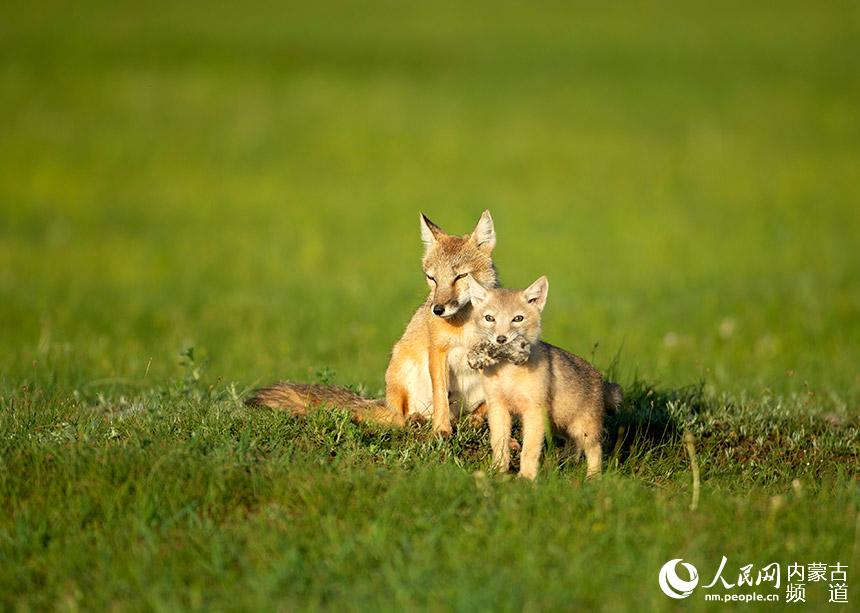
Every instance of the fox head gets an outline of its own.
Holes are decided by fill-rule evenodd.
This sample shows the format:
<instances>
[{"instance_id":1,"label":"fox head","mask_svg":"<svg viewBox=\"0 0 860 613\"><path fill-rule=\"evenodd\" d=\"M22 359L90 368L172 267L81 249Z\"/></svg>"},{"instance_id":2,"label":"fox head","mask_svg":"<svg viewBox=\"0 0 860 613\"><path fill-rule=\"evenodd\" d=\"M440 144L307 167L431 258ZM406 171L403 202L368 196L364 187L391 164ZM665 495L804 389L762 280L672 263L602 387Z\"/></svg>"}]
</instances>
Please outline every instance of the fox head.
<instances>
[{"instance_id":1,"label":"fox head","mask_svg":"<svg viewBox=\"0 0 860 613\"><path fill-rule=\"evenodd\" d=\"M540 336L542 312L547 300L548 290L548 278L542 276L525 290L497 289L490 289L473 278L468 278L472 303L474 309L473 317L480 335L497 345L526 340L530 346L537 342Z\"/></svg>"},{"instance_id":2,"label":"fox head","mask_svg":"<svg viewBox=\"0 0 860 613\"><path fill-rule=\"evenodd\" d=\"M463 236L448 235L421 213L420 220L421 236L425 246L425 251L422 263L424 272L431 292L430 307L433 314L446 319L450 318L471 302L471 298L467 276L471 275L481 283L488 287L497 286L496 272L491 256L496 240L493 221L488 210L484 211L473 232Z\"/></svg>"}]
</instances>

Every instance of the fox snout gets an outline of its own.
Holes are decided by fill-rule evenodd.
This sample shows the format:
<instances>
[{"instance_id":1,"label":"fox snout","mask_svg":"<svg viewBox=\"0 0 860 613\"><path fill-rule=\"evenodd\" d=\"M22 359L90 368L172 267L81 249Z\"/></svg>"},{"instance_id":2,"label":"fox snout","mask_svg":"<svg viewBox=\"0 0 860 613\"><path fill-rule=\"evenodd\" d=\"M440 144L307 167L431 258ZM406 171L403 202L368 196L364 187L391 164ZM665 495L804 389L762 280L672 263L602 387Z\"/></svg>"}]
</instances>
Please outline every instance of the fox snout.
<instances>
[{"instance_id":1,"label":"fox snout","mask_svg":"<svg viewBox=\"0 0 860 613\"><path fill-rule=\"evenodd\" d=\"M505 331L496 329L498 330L489 331L489 339L496 345L503 345L513 343L518 338L518 334L512 330Z\"/></svg>"},{"instance_id":2,"label":"fox snout","mask_svg":"<svg viewBox=\"0 0 860 613\"><path fill-rule=\"evenodd\" d=\"M453 299L445 303L434 303L432 307L432 312L439 317L447 317L457 312L460 306L460 301L456 299Z\"/></svg>"}]
</instances>

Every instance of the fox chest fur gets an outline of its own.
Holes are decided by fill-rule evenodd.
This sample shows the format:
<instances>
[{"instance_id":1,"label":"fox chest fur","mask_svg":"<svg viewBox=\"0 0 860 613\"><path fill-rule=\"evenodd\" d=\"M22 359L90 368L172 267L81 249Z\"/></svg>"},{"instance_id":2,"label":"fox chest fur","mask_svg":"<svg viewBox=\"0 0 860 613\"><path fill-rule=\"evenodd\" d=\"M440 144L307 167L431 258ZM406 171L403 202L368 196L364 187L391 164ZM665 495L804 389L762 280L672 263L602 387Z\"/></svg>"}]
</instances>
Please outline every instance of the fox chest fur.
<instances>
[{"instance_id":1,"label":"fox chest fur","mask_svg":"<svg viewBox=\"0 0 860 613\"><path fill-rule=\"evenodd\" d=\"M453 414L457 416L473 411L484 402L484 393L480 373L469 367L466 358L468 351L468 347L459 345L449 350L447 357L449 372L449 405Z\"/></svg>"},{"instance_id":2,"label":"fox chest fur","mask_svg":"<svg viewBox=\"0 0 860 613\"><path fill-rule=\"evenodd\" d=\"M410 390L407 414L431 418L433 411L433 394L430 370L431 351L445 356L448 367L448 397L450 410L454 416L472 412L484 401L484 396L480 373L469 367L466 357L469 349L475 341L476 328L467 313L452 322L427 314L429 309L425 304L414 316L403 336L394 348L386 379L395 379Z\"/></svg>"}]
</instances>

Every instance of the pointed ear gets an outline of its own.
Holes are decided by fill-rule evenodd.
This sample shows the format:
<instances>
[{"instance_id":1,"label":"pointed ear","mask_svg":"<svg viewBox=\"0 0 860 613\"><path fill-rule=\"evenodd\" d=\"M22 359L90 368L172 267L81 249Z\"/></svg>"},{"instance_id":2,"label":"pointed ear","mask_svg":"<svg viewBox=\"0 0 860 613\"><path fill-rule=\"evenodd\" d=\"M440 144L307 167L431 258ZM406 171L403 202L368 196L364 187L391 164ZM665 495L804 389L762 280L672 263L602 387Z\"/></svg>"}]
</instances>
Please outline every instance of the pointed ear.
<instances>
[{"instance_id":1,"label":"pointed ear","mask_svg":"<svg viewBox=\"0 0 860 613\"><path fill-rule=\"evenodd\" d=\"M467 278L472 303L476 306L486 301L489 296L488 290L475 279L472 275L468 275Z\"/></svg>"},{"instance_id":2,"label":"pointed ear","mask_svg":"<svg viewBox=\"0 0 860 613\"><path fill-rule=\"evenodd\" d=\"M496 236L493 221L491 216L489 210L485 210L482 214L471 236L478 246L488 252L492 251L496 242Z\"/></svg>"},{"instance_id":3,"label":"pointed ear","mask_svg":"<svg viewBox=\"0 0 860 613\"><path fill-rule=\"evenodd\" d=\"M547 299L548 293L548 280L546 276L542 276L531 285L523 291L523 296L528 303L533 304L541 311L544 309Z\"/></svg>"},{"instance_id":4,"label":"pointed ear","mask_svg":"<svg viewBox=\"0 0 860 613\"><path fill-rule=\"evenodd\" d=\"M420 222L421 238L427 248L428 248L435 244L440 236L445 233L435 224L431 221L422 213L420 215Z\"/></svg>"}]
</instances>

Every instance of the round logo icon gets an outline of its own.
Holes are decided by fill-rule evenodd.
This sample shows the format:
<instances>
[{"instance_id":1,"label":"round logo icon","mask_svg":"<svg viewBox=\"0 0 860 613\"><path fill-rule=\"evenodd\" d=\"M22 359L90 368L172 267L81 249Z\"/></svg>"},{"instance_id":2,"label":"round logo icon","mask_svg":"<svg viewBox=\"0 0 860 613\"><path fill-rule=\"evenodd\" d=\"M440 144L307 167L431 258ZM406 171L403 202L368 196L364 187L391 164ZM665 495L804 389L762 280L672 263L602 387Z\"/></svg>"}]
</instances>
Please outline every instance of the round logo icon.
<instances>
[{"instance_id":1,"label":"round logo icon","mask_svg":"<svg viewBox=\"0 0 860 613\"><path fill-rule=\"evenodd\" d=\"M683 562L682 559L678 558L669 561L662 566L659 573L659 584L662 591L671 598L676 599L683 599L689 596L697 585L699 580L697 569L691 564ZM681 579L677 573L677 566L679 562L685 569L690 576L689 580Z\"/></svg>"}]
</instances>

